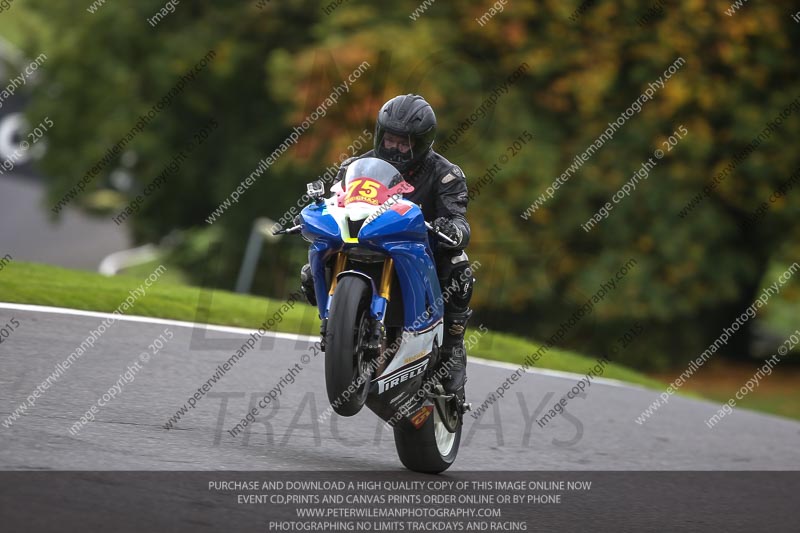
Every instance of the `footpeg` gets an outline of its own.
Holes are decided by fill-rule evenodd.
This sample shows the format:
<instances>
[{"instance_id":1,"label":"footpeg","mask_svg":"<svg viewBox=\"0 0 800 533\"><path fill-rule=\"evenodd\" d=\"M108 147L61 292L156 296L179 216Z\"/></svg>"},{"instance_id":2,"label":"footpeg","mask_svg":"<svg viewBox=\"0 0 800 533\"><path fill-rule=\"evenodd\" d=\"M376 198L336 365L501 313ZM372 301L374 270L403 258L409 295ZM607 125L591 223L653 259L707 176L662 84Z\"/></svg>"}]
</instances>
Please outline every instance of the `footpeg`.
<instances>
[{"instance_id":1,"label":"footpeg","mask_svg":"<svg viewBox=\"0 0 800 533\"><path fill-rule=\"evenodd\" d=\"M445 394L429 393L424 397L431 400L442 399L448 401L455 398L455 394Z\"/></svg>"},{"instance_id":2,"label":"footpeg","mask_svg":"<svg viewBox=\"0 0 800 533\"><path fill-rule=\"evenodd\" d=\"M442 399L449 401L457 396L454 394L449 394L445 392L443 386L437 382L434 386L432 390L426 394L426 398L431 400Z\"/></svg>"}]
</instances>

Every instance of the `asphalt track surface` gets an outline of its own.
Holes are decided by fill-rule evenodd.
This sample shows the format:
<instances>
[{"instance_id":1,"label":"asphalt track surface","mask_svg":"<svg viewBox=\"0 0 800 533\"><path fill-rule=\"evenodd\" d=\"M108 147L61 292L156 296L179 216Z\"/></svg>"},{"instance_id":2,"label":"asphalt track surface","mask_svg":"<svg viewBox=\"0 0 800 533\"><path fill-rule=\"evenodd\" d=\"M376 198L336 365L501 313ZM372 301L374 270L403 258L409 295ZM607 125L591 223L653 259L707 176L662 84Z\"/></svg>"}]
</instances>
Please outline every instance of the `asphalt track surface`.
<instances>
[{"instance_id":1,"label":"asphalt track surface","mask_svg":"<svg viewBox=\"0 0 800 533\"><path fill-rule=\"evenodd\" d=\"M368 409L347 420L336 415L320 423L318 416L326 410L323 356L313 357L309 339L285 335L268 335L217 382L171 430L163 425L248 338L249 331L131 317L116 322L11 427L0 426L0 470L114 470L165 471L227 470L402 471L390 431ZM565 413L541 429L534 421L574 385L580 376L536 372L526 373L478 422L467 415L458 459L448 473L461 471L543 471L798 470L800 466L800 422L738 409L709 430L704 423L720 407L710 402L674 397L642 426L633 421L660 393L612 382L594 382L583 397L569 401ZM103 320L104 315L0 304L0 326L13 318L20 324L0 346L0 418L2 422ZM73 436L69 429L119 378L167 327L175 335L158 354L154 354L119 395L100 410L95 419ZM468 398L476 407L514 370L514 366L470 360ZM227 432L298 362L302 367L294 382L284 388L277 402L260 413L258 421L235 438Z\"/></svg>"}]
</instances>

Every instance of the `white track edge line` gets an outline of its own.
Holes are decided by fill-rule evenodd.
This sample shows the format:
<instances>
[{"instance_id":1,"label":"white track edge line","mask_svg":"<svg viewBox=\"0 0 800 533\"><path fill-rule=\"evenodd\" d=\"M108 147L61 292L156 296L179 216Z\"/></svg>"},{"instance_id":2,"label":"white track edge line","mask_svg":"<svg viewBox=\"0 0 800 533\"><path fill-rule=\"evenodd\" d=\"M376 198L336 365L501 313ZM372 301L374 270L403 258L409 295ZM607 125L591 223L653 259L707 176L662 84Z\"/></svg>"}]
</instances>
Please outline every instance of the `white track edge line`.
<instances>
[{"instance_id":1,"label":"white track edge line","mask_svg":"<svg viewBox=\"0 0 800 533\"><path fill-rule=\"evenodd\" d=\"M527 368L524 373L529 373L577 381L586 377L586 375L563 371L549 369L535 368ZM639 389L644 390L649 390L642 386L636 384L614 379L601 377L594 377L591 382L614 387ZM472 356L471 355L468 359L472 362L489 366L515 371L522 365L506 362L484 359Z\"/></svg>"},{"instance_id":2,"label":"white track edge line","mask_svg":"<svg viewBox=\"0 0 800 533\"><path fill-rule=\"evenodd\" d=\"M247 335L255 333L256 329L216 325L133 315L126 315L82 310L69 308L0 302L0 309L7 309L34 312L101 318L112 318L119 321L135 322L193 328L197 327L219 332ZM537 368L529 368L524 372L575 381L582 379L585 375L562 371ZM468 360L473 363L498 368L515 371L520 368L521 365L469 356ZM299 341L315 342L320 340L315 336L268 331L266 335L281 339ZM592 381L609 386L640 389L645 389L645 387L614 379L598 377Z\"/></svg>"},{"instance_id":3,"label":"white track edge line","mask_svg":"<svg viewBox=\"0 0 800 533\"><path fill-rule=\"evenodd\" d=\"M227 326L213 325L192 322L133 315L115 315L111 313L99 312L57 307L9 303L0 302L0 309L13 309L24 311L101 318L113 318L114 320L165 325L170 325L178 327L199 328L221 332L248 335L256 332L256 329ZM274 337L289 340L300 340L312 342L316 342L319 338L305 335L276 332L269 331L267 334Z\"/></svg>"}]
</instances>

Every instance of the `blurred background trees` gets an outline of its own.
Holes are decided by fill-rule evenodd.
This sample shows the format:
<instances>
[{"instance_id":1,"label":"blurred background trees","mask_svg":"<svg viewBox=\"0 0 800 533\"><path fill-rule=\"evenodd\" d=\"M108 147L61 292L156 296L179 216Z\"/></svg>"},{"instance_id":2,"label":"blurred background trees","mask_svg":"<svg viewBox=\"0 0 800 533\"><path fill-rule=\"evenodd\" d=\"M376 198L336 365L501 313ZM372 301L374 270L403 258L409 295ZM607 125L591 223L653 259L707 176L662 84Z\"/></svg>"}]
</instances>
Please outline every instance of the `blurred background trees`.
<instances>
[{"instance_id":1,"label":"blurred background trees","mask_svg":"<svg viewBox=\"0 0 800 533\"><path fill-rule=\"evenodd\" d=\"M54 123L41 167L50 178L48 211L209 49L217 52L213 61L92 183L75 203L99 215L115 214L165 167L199 128L216 118L220 125L154 196L148 198L129 226L136 243L163 242L194 282L232 289L253 219L263 215L277 220L366 127L370 131L381 103L398 93L422 93L436 109L441 134L438 145L524 62L528 69L445 155L463 168L473 186L524 130L534 136L469 205L473 239L468 253L483 265L477 274L474 323L545 339L631 257L638 263L612 293L563 340L566 345L599 355L636 321L647 328L635 347L615 357L640 368L666 368L696 357L785 267L800 258L800 186L788 193L747 231L739 225L800 167L800 112L795 112L686 218L678 214L775 116L800 95L797 54L800 26L791 19L792 2L749 3L732 17L724 14L731 2L690 0L671 2L646 26L636 23L651 7L632 0L598 2L573 22L570 17L581 2L512 2L482 27L476 21L492 3L435 3L414 22L408 17L420 4L415 0L378 4L352 0L332 10L325 1L249 2L186 1L153 29L145 21L163 6L163 1L109 2L90 15L82 3L33 0L16 7L22 46L31 57L47 52L46 79L35 88L29 118L33 125L48 115ZM365 60L372 66L333 107L211 227L204 220L352 70ZM679 56L687 63L528 221L519 215ZM285 239L263 254L254 292L283 297L293 287L307 249L302 241ZM588 234L580 228L682 124L689 133L609 216ZM800 295L794 282L764 312L781 330ZM751 331L743 331L725 352L733 357L751 354Z\"/></svg>"}]
</instances>

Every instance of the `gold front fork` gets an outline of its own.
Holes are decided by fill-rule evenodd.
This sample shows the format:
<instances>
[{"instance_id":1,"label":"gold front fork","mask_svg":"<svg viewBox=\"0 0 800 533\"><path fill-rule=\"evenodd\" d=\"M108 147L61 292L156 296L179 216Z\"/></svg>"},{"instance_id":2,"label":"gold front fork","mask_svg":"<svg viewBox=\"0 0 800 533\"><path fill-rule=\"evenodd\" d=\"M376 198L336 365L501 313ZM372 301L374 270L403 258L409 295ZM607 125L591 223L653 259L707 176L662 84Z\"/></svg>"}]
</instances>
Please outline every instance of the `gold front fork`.
<instances>
[{"instance_id":1,"label":"gold front fork","mask_svg":"<svg viewBox=\"0 0 800 533\"><path fill-rule=\"evenodd\" d=\"M344 270L346 263L347 257L343 252L339 252L336 257L331 282L331 286L329 291L329 295L332 296L336 287L338 274Z\"/></svg>"},{"instance_id":2,"label":"gold front fork","mask_svg":"<svg viewBox=\"0 0 800 533\"><path fill-rule=\"evenodd\" d=\"M393 265L394 263L392 257L387 257L384 262L380 285L380 296L384 298L388 301L390 298L390 291L392 279L393 271Z\"/></svg>"}]
</instances>

